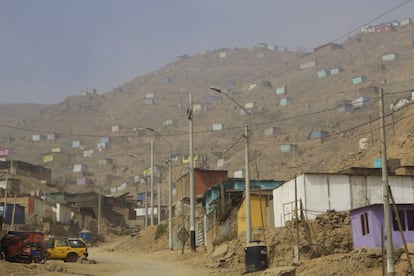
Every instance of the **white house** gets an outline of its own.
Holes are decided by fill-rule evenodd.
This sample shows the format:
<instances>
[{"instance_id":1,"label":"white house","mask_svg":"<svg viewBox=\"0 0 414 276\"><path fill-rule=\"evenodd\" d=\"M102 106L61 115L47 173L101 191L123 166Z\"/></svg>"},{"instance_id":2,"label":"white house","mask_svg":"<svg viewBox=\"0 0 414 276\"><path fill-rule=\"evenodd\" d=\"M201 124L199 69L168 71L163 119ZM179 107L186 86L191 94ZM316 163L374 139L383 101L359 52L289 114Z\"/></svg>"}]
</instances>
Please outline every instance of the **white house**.
<instances>
[{"instance_id":1,"label":"white house","mask_svg":"<svg viewBox=\"0 0 414 276\"><path fill-rule=\"evenodd\" d=\"M310 173L305 173L287 182L273 190L274 214L275 227L279 227L284 226L286 222L294 218L295 210L295 182L297 187L297 200L301 200L305 214L308 219L314 219L318 214L326 212L328 210L345 211L370 205L383 203L383 190L381 180L381 176L371 176L344 174ZM388 180L396 203L414 203L414 176L389 176Z\"/></svg>"}]
</instances>

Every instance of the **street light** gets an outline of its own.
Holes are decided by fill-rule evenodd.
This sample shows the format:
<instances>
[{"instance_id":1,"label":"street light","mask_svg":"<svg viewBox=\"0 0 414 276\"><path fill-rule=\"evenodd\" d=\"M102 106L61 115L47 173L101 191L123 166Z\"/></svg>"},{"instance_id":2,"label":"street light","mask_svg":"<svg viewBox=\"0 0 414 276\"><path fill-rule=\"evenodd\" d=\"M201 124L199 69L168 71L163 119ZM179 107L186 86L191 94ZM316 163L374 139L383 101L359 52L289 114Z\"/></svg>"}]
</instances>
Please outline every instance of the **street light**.
<instances>
[{"instance_id":1,"label":"street light","mask_svg":"<svg viewBox=\"0 0 414 276\"><path fill-rule=\"evenodd\" d=\"M251 240L251 213L250 190L250 184L249 161L249 144L248 127L247 123L244 129L245 131L244 135L245 139L245 194L246 192L245 198L246 202L245 206L246 220L246 244L248 245ZM246 108L245 108L221 89L214 86L210 86L210 89L225 96L234 103L240 108L248 115L251 115Z\"/></svg>"},{"instance_id":2,"label":"street light","mask_svg":"<svg viewBox=\"0 0 414 276\"><path fill-rule=\"evenodd\" d=\"M172 174L171 153L173 149L173 145L163 136L157 131L151 128L146 128L146 129L151 131L158 135L165 142L170 146L170 153L167 160L168 168L169 181L168 186L169 191L168 208L168 217L169 239L169 249L172 250L173 246L172 241L173 231L172 226L173 228L172 221ZM160 224L160 201L159 194L160 194L159 183L158 186L158 224Z\"/></svg>"}]
</instances>

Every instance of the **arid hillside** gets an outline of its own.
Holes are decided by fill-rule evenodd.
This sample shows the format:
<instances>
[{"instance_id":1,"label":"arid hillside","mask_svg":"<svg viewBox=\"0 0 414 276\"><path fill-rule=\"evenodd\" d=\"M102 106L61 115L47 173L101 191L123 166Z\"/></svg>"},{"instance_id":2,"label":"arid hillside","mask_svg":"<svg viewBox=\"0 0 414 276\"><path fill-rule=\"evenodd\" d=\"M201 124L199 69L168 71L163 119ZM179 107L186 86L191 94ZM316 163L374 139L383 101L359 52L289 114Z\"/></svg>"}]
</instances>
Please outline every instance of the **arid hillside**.
<instances>
[{"instance_id":1,"label":"arid hillside","mask_svg":"<svg viewBox=\"0 0 414 276\"><path fill-rule=\"evenodd\" d=\"M249 125L250 167L252 179L288 179L302 172L332 172L352 166L373 166L373 159L379 156L379 111L378 90L384 90L389 158L400 158L402 165L414 164L414 158L411 152L414 147L411 93L414 88L414 59L414 26L408 25L387 33L360 33L347 39L339 47L328 45L311 53L271 50L262 45L252 49L219 49L192 56L183 56L161 69L136 78L111 92L73 96L58 104L45 106L33 105L0 105L0 148L14 148L14 154L8 157L52 168L54 182L71 190L76 189L76 176L72 170L74 164L88 164L90 180L102 183L105 188L125 182L132 186L132 178L150 166L150 139L154 138L155 164L163 165L167 155L187 156L189 151L189 123L187 112L191 93L193 108L194 153L204 158L201 167L228 170L230 175L244 168L244 126ZM43 162L43 155L50 153L53 148L59 148L69 157L64 161ZM179 160L174 162L174 179L187 171L186 165ZM46 136L52 133L57 134L56 139L33 141L32 135ZM100 167L98 160L113 159L111 166ZM360 149L359 140L367 137L369 144L366 149ZM103 150L96 147L103 137L109 138ZM403 107L390 112L390 104L405 103ZM218 86L226 95L210 90L210 86ZM249 113L243 112L233 101L245 107ZM72 141L80 141L81 146L74 148ZM149 127L155 131L143 130Z\"/></svg>"}]
</instances>

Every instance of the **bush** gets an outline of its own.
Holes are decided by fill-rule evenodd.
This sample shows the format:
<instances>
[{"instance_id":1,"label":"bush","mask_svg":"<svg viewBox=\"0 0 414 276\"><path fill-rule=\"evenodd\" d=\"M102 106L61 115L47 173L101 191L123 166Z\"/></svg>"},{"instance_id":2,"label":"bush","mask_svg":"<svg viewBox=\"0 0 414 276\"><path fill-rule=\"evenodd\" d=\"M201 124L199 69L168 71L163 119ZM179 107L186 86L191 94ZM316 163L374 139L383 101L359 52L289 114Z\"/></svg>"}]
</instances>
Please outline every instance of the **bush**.
<instances>
[{"instance_id":1,"label":"bush","mask_svg":"<svg viewBox=\"0 0 414 276\"><path fill-rule=\"evenodd\" d=\"M161 224L157 226L157 229L155 235L155 240L159 239L166 231L166 230L168 226L167 224Z\"/></svg>"}]
</instances>

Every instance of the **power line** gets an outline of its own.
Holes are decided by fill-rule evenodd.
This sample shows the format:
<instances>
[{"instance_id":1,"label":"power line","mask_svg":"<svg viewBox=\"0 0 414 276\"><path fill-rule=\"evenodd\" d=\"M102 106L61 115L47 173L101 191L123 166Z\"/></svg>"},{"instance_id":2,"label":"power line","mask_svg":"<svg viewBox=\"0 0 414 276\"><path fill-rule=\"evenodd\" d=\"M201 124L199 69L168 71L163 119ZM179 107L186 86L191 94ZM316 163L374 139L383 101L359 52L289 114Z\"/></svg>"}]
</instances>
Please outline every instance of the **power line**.
<instances>
[{"instance_id":1,"label":"power line","mask_svg":"<svg viewBox=\"0 0 414 276\"><path fill-rule=\"evenodd\" d=\"M84 137L95 138L106 137L114 139L121 139L127 137L133 137L142 138L151 137L156 134L136 135L125 135L116 135L98 134L72 133L62 132L58 132L51 130L44 130L31 128L21 127L16 126L7 124L0 123L0 127L3 127L26 131L45 133L52 133L57 134L61 136L78 137ZM276 123L308 117L315 116L327 112L333 111L337 109L340 105L336 104L335 106L328 108L308 113L299 114L294 116L278 119L252 123L247 126L251 127L255 127L268 124ZM195 131L192 133L197 134L216 133L218 132L229 131L237 129L241 129L245 127L245 125L241 126L228 127L223 129L219 131L215 130L201 130ZM188 134L187 131L176 131L178 132L162 133L161 132L158 134L166 137L170 137L186 135ZM385 96L400 94L410 92L413 90L408 88L408 90L396 91L387 93ZM372 103L378 101L380 97L374 97L369 100L360 102L363 104L369 101Z\"/></svg>"},{"instance_id":2,"label":"power line","mask_svg":"<svg viewBox=\"0 0 414 276\"><path fill-rule=\"evenodd\" d=\"M338 42L336 41L343 39L341 38L347 37L353 33L359 30L363 27L370 24L371 23L384 16L407 4L410 2L411 2L411 0L407 0L403 2L392 8L381 14L377 16L365 23L346 33L342 35L331 41L331 43Z\"/></svg>"}]
</instances>

